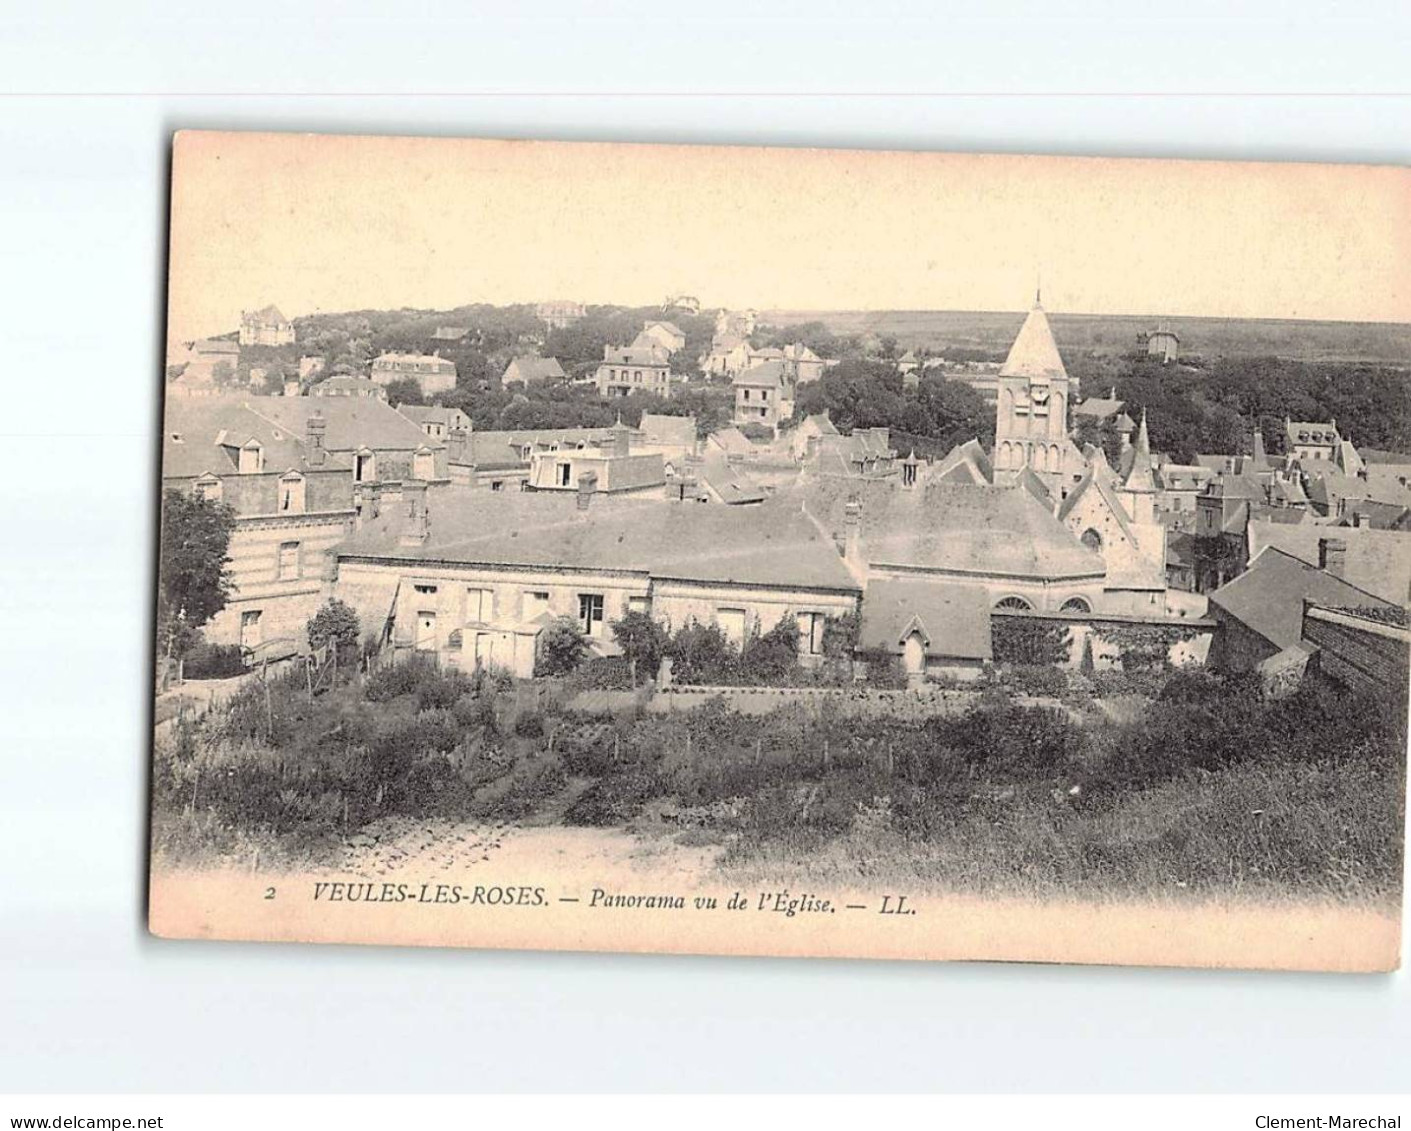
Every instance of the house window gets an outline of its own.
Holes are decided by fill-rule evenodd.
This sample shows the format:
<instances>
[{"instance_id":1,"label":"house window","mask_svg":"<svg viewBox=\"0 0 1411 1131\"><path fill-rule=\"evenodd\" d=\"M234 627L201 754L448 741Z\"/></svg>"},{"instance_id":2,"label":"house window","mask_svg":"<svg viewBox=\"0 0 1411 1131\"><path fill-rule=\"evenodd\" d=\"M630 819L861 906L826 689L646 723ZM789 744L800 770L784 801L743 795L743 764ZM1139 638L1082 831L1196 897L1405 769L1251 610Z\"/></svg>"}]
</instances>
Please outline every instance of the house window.
<instances>
[{"instance_id":1,"label":"house window","mask_svg":"<svg viewBox=\"0 0 1411 1131\"><path fill-rule=\"evenodd\" d=\"M415 584L414 591L419 594L428 595L436 594L438 591L438 586L429 584Z\"/></svg>"},{"instance_id":2,"label":"house window","mask_svg":"<svg viewBox=\"0 0 1411 1131\"><path fill-rule=\"evenodd\" d=\"M746 612L741 608L719 608L716 615L717 623L729 641L737 647L742 647L745 637Z\"/></svg>"},{"instance_id":3,"label":"house window","mask_svg":"<svg viewBox=\"0 0 1411 1131\"><path fill-rule=\"evenodd\" d=\"M1025 599L1015 596L1009 596L1000 600L995 606L996 609L1006 610L1027 611L1032 609L1031 604Z\"/></svg>"},{"instance_id":4,"label":"house window","mask_svg":"<svg viewBox=\"0 0 1411 1131\"><path fill-rule=\"evenodd\" d=\"M466 605L465 620L466 624L486 623L491 619L493 606L493 591L484 589L470 588L466 592Z\"/></svg>"},{"instance_id":5,"label":"house window","mask_svg":"<svg viewBox=\"0 0 1411 1131\"><path fill-rule=\"evenodd\" d=\"M238 469L241 474L259 473L263 468L263 454L262 449L258 443L252 442L248 445L240 449L238 460Z\"/></svg>"},{"instance_id":6,"label":"house window","mask_svg":"<svg viewBox=\"0 0 1411 1131\"><path fill-rule=\"evenodd\" d=\"M823 640L827 617L822 612L805 612L797 615L800 634L800 651L809 655L821 655L823 651Z\"/></svg>"},{"instance_id":7,"label":"house window","mask_svg":"<svg viewBox=\"0 0 1411 1131\"><path fill-rule=\"evenodd\" d=\"M505 483L501 480L493 480L490 485L492 491L502 491Z\"/></svg>"},{"instance_id":8,"label":"house window","mask_svg":"<svg viewBox=\"0 0 1411 1131\"><path fill-rule=\"evenodd\" d=\"M529 621L548 611L549 601L549 593L545 591L527 591L523 595L523 620Z\"/></svg>"},{"instance_id":9,"label":"house window","mask_svg":"<svg viewBox=\"0 0 1411 1131\"><path fill-rule=\"evenodd\" d=\"M557 485L565 487L570 486L571 476L571 464L566 462L556 464L556 481Z\"/></svg>"},{"instance_id":10,"label":"house window","mask_svg":"<svg viewBox=\"0 0 1411 1131\"><path fill-rule=\"evenodd\" d=\"M413 458L413 478L419 480L429 480L435 478L435 462L433 453L429 451L418 451Z\"/></svg>"},{"instance_id":11,"label":"house window","mask_svg":"<svg viewBox=\"0 0 1411 1131\"><path fill-rule=\"evenodd\" d=\"M761 390L761 400L767 401L769 397L769 390Z\"/></svg>"},{"instance_id":12,"label":"house window","mask_svg":"<svg viewBox=\"0 0 1411 1131\"><path fill-rule=\"evenodd\" d=\"M1087 528L1081 536L1081 542L1088 548L1098 553L1102 552L1103 542L1100 534L1095 528Z\"/></svg>"},{"instance_id":13,"label":"house window","mask_svg":"<svg viewBox=\"0 0 1411 1131\"><path fill-rule=\"evenodd\" d=\"M194 488L195 497L200 500L214 502L219 502L222 497L222 485L219 479L212 477L195 482Z\"/></svg>"},{"instance_id":14,"label":"house window","mask_svg":"<svg viewBox=\"0 0 1411 1131\"><path fill-rule=\"evenodd\" d=\"M292 474L280 479L279 511L296 513L305 511L306 502L305 491L305 479L300 475Z\"/></svg>"},{"instance_id":15,"label":"house window","mask_svg":"<svg viewBox=\"0 0 1411 1131\"><path fill-rule=\"evenodd\" d=\"M278 580L283 581L298 579L300 572L300 542L282 542L278 548L278 563L277 570Z\"/></svg>"},{"instance_id":16,"label":"house window","mask_svg":"<svg viewBox=\"0 0 1411 1131\"><path fill-rule=\"evenodd\" d=\"M360 482L372 481L376 479L376 458L374 453L366 449L357 453L355 460L355 481Z\"/></svg>"},{"instance_id":17,"label":"house window","mask_svg":"<svg viewBox=\"0 0 1411 1131\"><path fill-rule=\"evenodd\" d=\"M583 635L596 638L602 635L604 612L604 599L602 594L580 594L578 599L579 603L579 628Z\"/></svg>"},{"instance_id":18,"label":"house window","mask_svg":"<svg viewBox=\"0 0 1411 1131\"><path fill-rule=\"evenodd\" d=\"M1065 601L1060 607L1060 612L1075 613L1091 613L1091 607L1087 601L1081 597L1072 597Z\"/></svg>"}]
</instances>

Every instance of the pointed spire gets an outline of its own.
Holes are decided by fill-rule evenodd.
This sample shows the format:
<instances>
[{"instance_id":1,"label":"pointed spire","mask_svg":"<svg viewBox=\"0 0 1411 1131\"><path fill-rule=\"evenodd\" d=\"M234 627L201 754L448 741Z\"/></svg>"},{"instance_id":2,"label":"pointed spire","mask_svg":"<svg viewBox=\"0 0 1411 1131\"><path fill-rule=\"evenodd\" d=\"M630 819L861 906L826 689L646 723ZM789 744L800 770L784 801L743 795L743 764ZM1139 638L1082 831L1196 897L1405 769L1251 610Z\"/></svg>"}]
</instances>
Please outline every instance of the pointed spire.
<instances>
[{"instance_id":1,"label":"pointed spire","mask_svg":"<svg viewBox=\"0 0 1411 1131\"><path fill-rule=\"evenodd\" d=\"M1042 304L1041 295L1041 271L1036 274L1035 306L1039 308Z\"/></svg>"},{"instance_id":2,"label":"pointed spire","mask_svg":"<svg viewBox=\"0 0 1411 1131\"><path fill-rule=\"evenodd\" d=\"M1253 437L1253 461L1257 469L1261 469L1266 465L1267 461L1261 428L1256 421Z\"/></svg>"},{"instance_id":3,"label":"pointed spire","mask_svg":"<svg viewBox=\"0 0 1411 1131\"><path fill-rule=\"evenodd\" d=\"M1137 437L1133 447L1131 466L1123 484L1124 489L1130 492L1155 493L1155 486L1151 469L1151 460L1146 411L1143 409Z\"/></svg>"}]
</instances>

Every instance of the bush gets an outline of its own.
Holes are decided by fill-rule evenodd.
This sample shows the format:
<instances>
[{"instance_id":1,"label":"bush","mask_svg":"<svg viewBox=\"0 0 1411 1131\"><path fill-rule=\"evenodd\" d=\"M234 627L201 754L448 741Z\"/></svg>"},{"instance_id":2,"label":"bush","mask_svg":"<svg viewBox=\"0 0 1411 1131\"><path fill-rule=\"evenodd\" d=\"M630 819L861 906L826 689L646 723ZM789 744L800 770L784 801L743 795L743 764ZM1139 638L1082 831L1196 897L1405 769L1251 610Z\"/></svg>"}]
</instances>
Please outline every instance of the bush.
<instances>
[{"instance_id":1,"label":"bush","mask_svg":"<svg viewBox=\"0 0 1411 1131\"><path fill-rule=\"evenodd\" d=\"M692 621L681 628L669 639L668 652L673 661L672 675L676 681L685 684L713 684L728 683L737 655L719 626Z\"/></svg>"},{"instance_id":2,"label":"bush","mask_svg":"<svg viewBox=\"0 0 1411 1131\"><path fill-rule=\"evenodd\" d=\"M349 605L337 598L330 598L307 623L306 633L310 649L318 650L328 645L336 646L340 663L350 663L358 658L360 629L359 620L355 611Z\"/></svg>"},{"instance_id":3,"label":"bush","mask_svg":"<svg viewBox=\"0 0 1411 1131\"><path fill-rule=\"evenodd\" d=\"M243 649L238 645L215 645L200 641L187 654L182 667L183 678L191 680L224 679L244 674L247 670Z\"/></svg>"},{"instance_id":4,"label":"bush","mask_svg":"<svg viewBox=\"0 0 1411 1131\"><path fill-rule=\"evenodd\" d=\"M439 668L432 656L417 653L373 673L367 680L363 689L363 697L372 702L384 702L406 695L416 693L422 684L440 678Z\"/></svg>"},{"instance_id":5,"label":"bush","mask_svg":"<svg viewBox=\"0 0 1411 1131\"><path fill-rule=\"evenodd\" d=\"M756 630L746 642L740 657L736 678L732 681L748 685L776 686L784 684L793 670L798 666L799 631L796 618L790 614L782 617L769 631L761 635Z\"/></svg>"},{"instance_id":6,"label":"bush","mask_svg":"<svg viewBox=\"0 0 1411 1131\"><path fill-rule=\"evenodd\" d=\"M535 671L535 676L553 676L564 675L575 669L587 656L587 645L574 620L568 617L559 617L551 621L541 633Z\"/></svg>"},{"instance_id":7,"label":"bush","mask_svg":"<svg viewBox=\"0 0 1411 1131\"><path fill-rule=\"evenodd\" d=\"M665 629L647 613L638 611L628 611L619 620L612 622L611 629L625 660L630 664L635 664L636 677L650 679L655 677L661 660L666 653L669 637Z\"/></svg>"},{"instance_id":8,"label":"bush","mask_svg":"<svg viewBox=\"0 0 1411 1131\"><path fill-rule=\"evenodd\" d=\"M1014 689L1020 692L1034 696L1061 697L1068 689L1068 681L1065 672L1056 667L1035 665L1017 665L1003 674Z\"/></svg>"}]
</instances>

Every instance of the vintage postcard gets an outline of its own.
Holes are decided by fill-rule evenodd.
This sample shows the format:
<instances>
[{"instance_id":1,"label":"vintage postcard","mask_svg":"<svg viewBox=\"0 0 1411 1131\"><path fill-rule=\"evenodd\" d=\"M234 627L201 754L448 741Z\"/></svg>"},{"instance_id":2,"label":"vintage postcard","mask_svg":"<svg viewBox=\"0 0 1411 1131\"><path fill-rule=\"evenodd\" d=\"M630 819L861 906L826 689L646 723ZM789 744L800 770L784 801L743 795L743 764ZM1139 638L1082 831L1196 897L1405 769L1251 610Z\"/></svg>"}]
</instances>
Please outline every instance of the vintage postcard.
<instances>
[{"instance_id":1,"label":"vintage postcard","mask_svg":"<svg viewBox=\"0 0 1411 1131\"><path fill-rule=\"evenodd\" d=\"M161 937L751 955L1010 960L1377 971L1399 964L1411 593L1411 174L1395 168L876 152L182 132L173 144L153 743L150 926Z\"/></svg>"}]
</instances>

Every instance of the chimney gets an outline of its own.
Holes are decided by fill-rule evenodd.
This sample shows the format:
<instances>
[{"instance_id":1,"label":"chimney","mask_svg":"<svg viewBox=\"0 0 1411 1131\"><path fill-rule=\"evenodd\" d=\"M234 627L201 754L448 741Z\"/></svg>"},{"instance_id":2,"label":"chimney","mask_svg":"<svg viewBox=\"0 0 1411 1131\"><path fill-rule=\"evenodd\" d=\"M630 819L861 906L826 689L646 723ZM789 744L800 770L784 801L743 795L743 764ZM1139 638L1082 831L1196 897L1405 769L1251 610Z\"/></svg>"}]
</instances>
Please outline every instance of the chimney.
<instances>
[{"instance_id":1,"label":"chimney","mask_svg":"<svg viewBox=\"0 0 1411 1131\"><path fill-rule=\"evenodd\" d=\"M1347 544L1343 538L1324 537L1319 539L1319 568L1338 578L1342 578L1344 574Z\"/></svg>"},{"instance_id":2,"label":"chimney","mask_svg":"<svg viewBox=\"0 0 1411 1131\"><path fill-rule=\"evenodd\" d=\"M576 502L578 511L588 511L592 498L596 491L597 477L596 473L589 471L579 475Z\"/></svg>"},{"instance_id":3,"label":"chimney","mask_svg":"<svg viewBox=\"0 0 1411 1131\"><path fill-rule=\"evenodd\" d=\"M403 497L406 503L408 520L400 539L400 544L404 546L413 546L425 543L429 534L429 516L427 506L427 484L420 481L407 480L403 482L402 489Z\"/></svg>"},{"instance_id":4,"label":"chimney","mask_svg":"<svg viewBox=\"0 0 1411 1131\"><path fill-rule=\"evenodd\" d=\"M1352 526L1355 528L1362 528L1367 523L1368 515L1364 512L1358 511L1354 511L1352 515Z\"/></svg>"},{"instance_id":5,"label":"chimney","mask_svg":"<svg viewBox=\"0 0 1411 1131\"><path fill-rule=\"evenodd\" d=\"M324 465L326 458L325 442L327 423L321 412L316 411L306 419L306 442L307 446L306 461L309 467L320 467Z\"/></svg>"},{"instance_id":6,"label":"chimney","mask_svg":"<svg viewBox=\"0 0 1411 1131\"><path fill-rule=\"evenodd\" d=\"M862 558L860 539L862 508L862 503L858 500L854 499L847 502L844 512L844 559L850 569L855 572L861 568Z\"/></svg>"},{"instance_id":7,"label":"chimney","mask_svg":"<svg viewBox=\"0 0 1411 1131\"><path fill-rule=\"evenodd\" d=\"M466 461L468 435L465 429L453 428L449 433L447 438L448 460L450 464L463 465Z\"/></svg>"}]
</instances>

